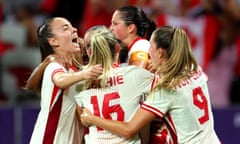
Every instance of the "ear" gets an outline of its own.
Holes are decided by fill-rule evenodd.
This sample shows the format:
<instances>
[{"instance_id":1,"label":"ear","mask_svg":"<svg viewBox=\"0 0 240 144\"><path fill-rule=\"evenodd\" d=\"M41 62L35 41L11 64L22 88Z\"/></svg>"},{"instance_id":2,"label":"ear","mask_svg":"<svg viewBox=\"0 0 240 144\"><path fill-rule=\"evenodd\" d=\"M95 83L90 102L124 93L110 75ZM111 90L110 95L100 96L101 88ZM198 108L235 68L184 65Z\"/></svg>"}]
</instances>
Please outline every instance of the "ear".
<instances>
[{"instance_id":1,"label":"ear","mask_svg":"<svg viewBox=\"0 0 240 144\"><path fill-rule=\"evenodd\" d=\"M48 40L50 45L53 47L58 47L59 46L58 41L54 38L49 38Z\"/></svg>"},{"instance_id":2,"label":"ear","mask_svg":"<svg viewBox=\"0 0 240 144\"><path fill-rule=\"evenodd\" d=\"M130 24L128 27L128 32L131 33L136 29L136 28L135 24Z\"/></svg>"},{"instance_id":3,"label":"ear","mask_svg":"<svg viewBox=\"0 0 240 144\"><path fill-rule=\"evenodd\" d=\"M166 56L166 50L162 48L159 48L158 47L157 52L159 56L159 58L167 57Z\"/></svg>"}]
</instances>

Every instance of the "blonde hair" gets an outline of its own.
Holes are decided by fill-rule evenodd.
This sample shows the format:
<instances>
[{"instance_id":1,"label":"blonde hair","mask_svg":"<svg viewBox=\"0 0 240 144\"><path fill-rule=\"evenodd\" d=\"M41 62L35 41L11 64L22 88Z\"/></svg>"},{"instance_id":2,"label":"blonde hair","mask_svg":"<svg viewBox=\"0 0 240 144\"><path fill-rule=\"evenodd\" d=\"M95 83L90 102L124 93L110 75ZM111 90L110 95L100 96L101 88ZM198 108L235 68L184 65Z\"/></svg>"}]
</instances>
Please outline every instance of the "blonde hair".
<instances>
[{"instance_id":1,"label":"blonde hair","mask_svg":"<svg viewBox=\"0 0 240 144\"><path fill-rule=\"evenodd\" d=\"M153 40L156 44L157 48L161 48L165 49L167 54L168 60L162 65L157 69L157 72L161 77L157 84L156 84L154 89L158 89L162 87L163 87L169 90L174 88L176 86L182 81L189 78L190 77L192 72L197 70L198 69L198 65L192 52L191 47L188 36L184 30L180 28L174 28L171 26L164 26L154 31L153 36Z\"/></svg>"},{"instance_id":2,"label":"blonde hair","mask_svg":"<svg viewBox=\"0 0 240 144\"><path fill-rule=\"evenodd\" d=\"M118 43L113 33L109 30L104 27L99 27L98 30L97 30L92 34L90 42L91 53L92 53L89 59L89 62L87 66L88 67L98 64L102 65L103 67L103 76L102 74L103 85L106 85L107 79L109 72L112 67L113 60L116 54L116 46Z\"/></svg>"}]
</instances>

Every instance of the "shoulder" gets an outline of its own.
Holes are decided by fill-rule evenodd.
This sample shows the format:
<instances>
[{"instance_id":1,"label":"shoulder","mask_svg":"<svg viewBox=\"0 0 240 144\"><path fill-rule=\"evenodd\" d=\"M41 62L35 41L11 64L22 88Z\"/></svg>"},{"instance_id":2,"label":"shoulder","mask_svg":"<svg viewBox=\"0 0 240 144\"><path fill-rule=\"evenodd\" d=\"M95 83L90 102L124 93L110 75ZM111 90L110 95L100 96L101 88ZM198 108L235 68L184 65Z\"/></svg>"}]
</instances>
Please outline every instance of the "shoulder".
<instances>
[{"instance_id":1,"label":"shoulder","mask_svg":"<svg viewBox=\"0 0 240 144\"><path fill-rule=\"evenodd\" d=\"M135 76L133 77L141 78L139 79L146 77L154 77L154 74L149 71L145 69L134 65L127 66L128 68L128 73L131 73Z\"/></svg>"},{"instance_id":2,"label":"shoulder","mask_svg":"<svg viewBox=\"0 0 240 144\"><path fill-rule=\"evenodd\" d=\"M50 62L47 66L46 68L64 68L62 65L56 62Z\"/></svg>"},{"instance_id":3,"label":"shoulder","mask_svg":"<svg viewBox=\"0 0 240 144\"><path fill-rule=\"evenodd\" d=\"M55 72L53 73L62 72L66 72L67 70L60 64L56 62L50 62L47 66L45 71L50 73Z\"/></svg>"},{"instance_id":4,"label":"shoulder","mask_svg":"<svg viewBox=\"0 0 240 144\"><path fill-rule=\"evenodd\" d=\"M114 68L112 72L117 73L121 73L125 74L129 73L144 72L149 72L150 74L150 72L143 68L133 65L126 65L126 66Z\"/></svg>"},{"instance_id":5,"label":"shoulder","mask_svg":"<svg viewBox=\"0 0 240 144\"><path fill-rule=\"evenodd\" d=\"M133 47L136 46L150 46L150 42L148 40L144 39L140 39L134 43Z\"/></svg>"},{"instance_id":6,"label":"shoulder","mask_svg":"<svg viewBox=\"0 0 240 144\"><path fill-rule=\"evenodd\" d=\"M144 39L142 39L138 40L138 41L133 44L135 45L133 45L131 50L135 51L139 51L138 50L149 52L148 51L150 47L150 42L148 40Z\"/></svg>"}]
</instances>

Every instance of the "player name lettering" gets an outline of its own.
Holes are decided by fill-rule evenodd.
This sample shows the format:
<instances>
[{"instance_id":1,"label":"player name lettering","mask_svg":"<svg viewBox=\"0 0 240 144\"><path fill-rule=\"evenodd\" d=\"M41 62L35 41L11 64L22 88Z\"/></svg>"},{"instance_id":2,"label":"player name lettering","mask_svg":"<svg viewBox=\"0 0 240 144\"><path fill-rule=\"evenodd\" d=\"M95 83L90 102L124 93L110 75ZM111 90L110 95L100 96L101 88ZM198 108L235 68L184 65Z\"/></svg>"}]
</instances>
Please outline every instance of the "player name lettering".
<instances>
[{"instance_id":1,"label":"player name lettering","mask_svg":"<svg viewBox=\"0 0 240 144\"><path fill-rule=\"evenodd\" d=\"M123 84L124 83L123 78L123 76L121 75L116 75L118 76L113 76L108 78L104 86L103 85L103 79L99 79L93 83L91 84L93 85L88 86L87 89L92 88L97 88L106 87L110 87Z\"/></svg>"},{"instance_id":2,"label":"player name lettering","mask_svg":"<svg viewBox=\"0 0 240 144\"><path fill-rule=\"evenodd\" d=\"M181 88L191 83L192 83L193 80L197 80L200 76L202 73L201 71L196 71L190 79L185 80L180 83L178 87Z\"/></svg>"},{"instance_id":3,"label":"player name lettering","mask_svg":"<svg viewBox=\"0 0 240 144\"><path fill-rule=\"evenodd\" d=\"M108 81L107 82L107 86L110 86L108 87L119 85L124 83L123 80L123 76L121 75L116 75L118 76L109 77Z\"/></svg>"}]
</instances>

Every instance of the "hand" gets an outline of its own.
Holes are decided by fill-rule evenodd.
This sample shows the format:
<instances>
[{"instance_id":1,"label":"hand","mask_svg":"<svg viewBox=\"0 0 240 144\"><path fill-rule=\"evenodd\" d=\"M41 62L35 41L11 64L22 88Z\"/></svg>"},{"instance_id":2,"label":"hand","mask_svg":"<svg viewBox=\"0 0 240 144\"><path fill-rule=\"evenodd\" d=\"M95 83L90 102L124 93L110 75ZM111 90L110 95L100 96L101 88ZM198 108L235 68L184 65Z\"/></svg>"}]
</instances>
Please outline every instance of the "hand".
<instances>
[{"instance_id":1,"label":"hand","mask_svg":"<svg viewBox=\"0 0 240 144\"><path fill-rule=\"evenodd\" d=\"M91 125L89 121L92 115L92 114L88 109L84 108L83 110L82 108L82 112L80 116L82 124L87 127L89 127Z\"/></svg>"},{"instance_id":2,"label":"hand","mask_svg":"<svg viewBox=\"0 0 240 144\"><path fill-rule=\"evenodd\" d=\"M153 67L151 59L150 61L149 59L146 69L152 73L155 73L156 69L154 68Z\"/></svg>"},{"instance_id":3,"label":"hand","mask_svg":"<svg viewBox=\"0 0 240 144\"><path fill-rule=\"evenodd\" d=\"M83 108L79 106L76 107L76 108L78 119L81 120L81 115L83 111Z\"/></svg>"},{"instance_id":4,"label":"hand","mask_svg":"<svg viewBox=\"0 0 240 144\"><path fill-rule=\"evenodd\" d=\"M78 36L77 41L81 49L84 49L84 42L83 38L79 37Z\"/></svg>"},{"instance_id":5,"label":"hand","mask_svg":"<svg viewBox=\"0 0 240 144\"><path fill-rule=\"evenodd\" d=\"M86 116L87 114L88 113L83 113L83 110L84 108L77 106L76 110L77 112L78 119L80 120L83 126L84 125L86 127L87 127L91 124L86 123L88 122L81 121L81 118L82 116Z\"/></svg>"},{"instance_id":6,"label":"hand","mask_svg":"<svg viewBox=\"0 0 240 144\"><path fill-rule=\"evenodd\" d=\"M97 79L99 75L100 76L102 74L103 70L102 66L98 64L99 65L95 65L90 67L86 69L83 69L82 71L84 74L84 78L87 79Z\"/></svg>"}]
</instances>

